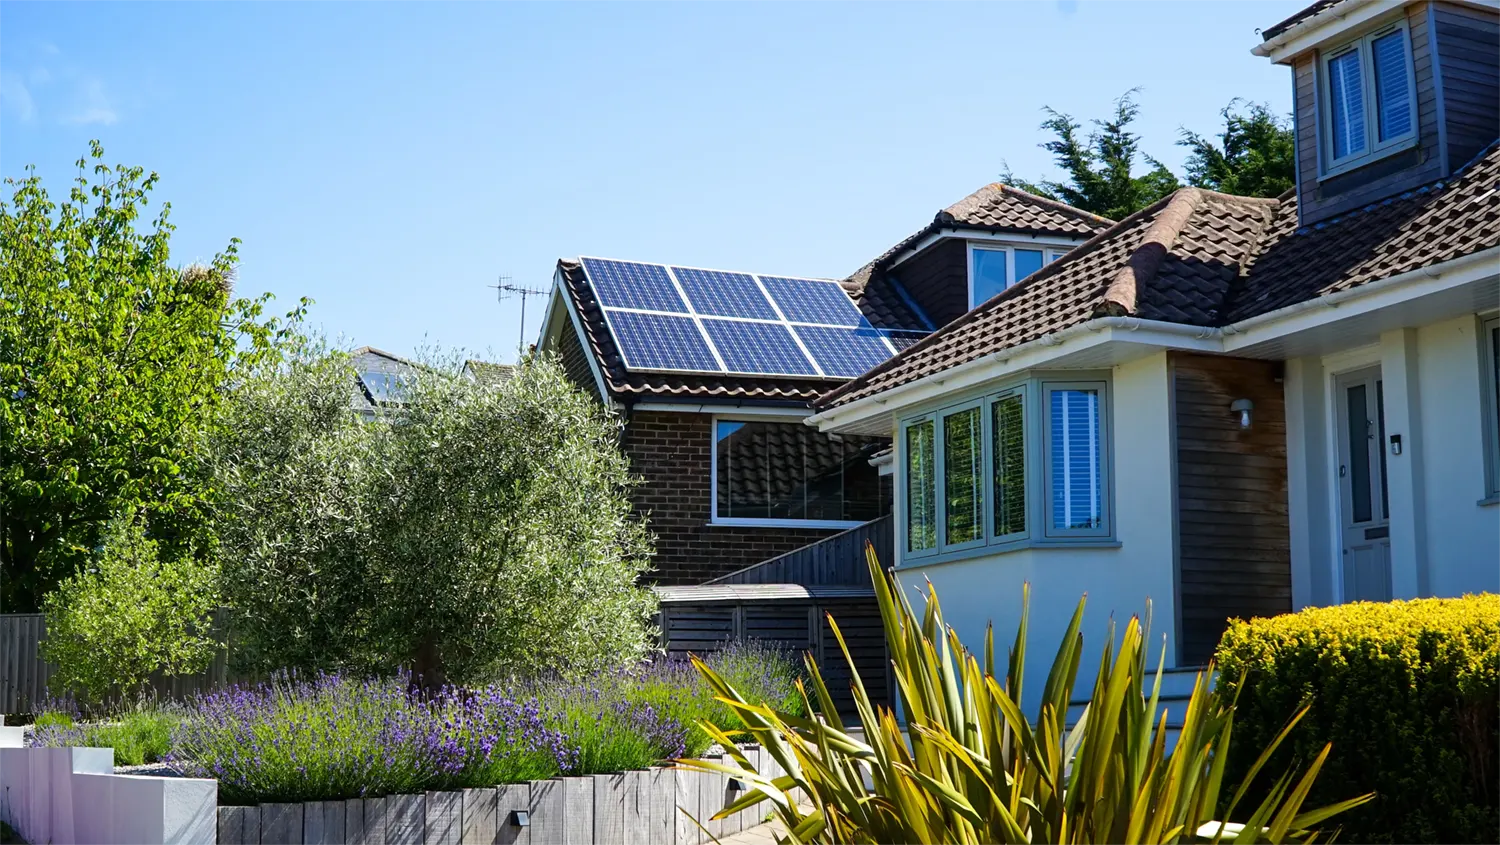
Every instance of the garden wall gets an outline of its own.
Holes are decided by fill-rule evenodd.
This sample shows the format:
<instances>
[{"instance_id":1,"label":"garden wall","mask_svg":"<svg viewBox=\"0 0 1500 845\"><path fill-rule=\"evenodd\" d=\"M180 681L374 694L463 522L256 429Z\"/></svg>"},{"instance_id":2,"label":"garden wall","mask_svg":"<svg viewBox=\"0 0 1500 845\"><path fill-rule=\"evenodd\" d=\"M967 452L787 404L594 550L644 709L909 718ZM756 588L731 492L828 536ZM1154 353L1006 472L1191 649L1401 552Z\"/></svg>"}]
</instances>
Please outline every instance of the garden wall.
<instances>
[{"instance_id":1,"label":"garden wall","mask_svg":"<svg viewBox=\"0 0 1500 845\"><path fill-rule=\"evenodd\" d=\"M719 773L661 767L638 771L554 779L486 788L367 799L217 808L217 842L221 845L256 845L273 842L289 845L544 845L698 845L760 824L773 809L768 802L720 821L708 818L742 795L739 782ZM764 774L779 774L772 759L753 746L741 751Z\"/></svg>"},{"instance_id":2,"label":"garden wall","mask_svg":"<svg viewBox=\"0 0 1500 845\"><path fill-rule=\"evenodd\" d=\"M123 775L115 775L113 748L22 748L20 728L0 728L0 820L11 826L27 843L86 843L90 845L168 845L207 845L214 842L218 784L215 780Z\"/></svg>"}]
</instances>

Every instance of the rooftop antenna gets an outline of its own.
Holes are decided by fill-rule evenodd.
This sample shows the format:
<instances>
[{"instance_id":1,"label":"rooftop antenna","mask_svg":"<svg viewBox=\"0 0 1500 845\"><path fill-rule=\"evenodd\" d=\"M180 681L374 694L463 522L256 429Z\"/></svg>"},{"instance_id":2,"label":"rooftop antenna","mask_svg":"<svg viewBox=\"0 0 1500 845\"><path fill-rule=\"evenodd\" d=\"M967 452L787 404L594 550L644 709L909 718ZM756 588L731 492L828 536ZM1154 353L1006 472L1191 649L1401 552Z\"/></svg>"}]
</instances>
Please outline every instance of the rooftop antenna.
<instances>
[{"instance_id":1,"label":"rooftop antenna","mask_svg":"<svg viewBox=\"0 0 1500 845\"><path fill-rule=\"evenodd\" d=\"M518 340L518 355L524 354L525 346L525 325L526 303L528 299L534 296L545 296L547 292L526 287L514 283L512 277L508 275L498 276L497 284L490 286L497 291L497 303L513 297L520 298L521 308L520 332Z\"/></svg>"}]
</instances>

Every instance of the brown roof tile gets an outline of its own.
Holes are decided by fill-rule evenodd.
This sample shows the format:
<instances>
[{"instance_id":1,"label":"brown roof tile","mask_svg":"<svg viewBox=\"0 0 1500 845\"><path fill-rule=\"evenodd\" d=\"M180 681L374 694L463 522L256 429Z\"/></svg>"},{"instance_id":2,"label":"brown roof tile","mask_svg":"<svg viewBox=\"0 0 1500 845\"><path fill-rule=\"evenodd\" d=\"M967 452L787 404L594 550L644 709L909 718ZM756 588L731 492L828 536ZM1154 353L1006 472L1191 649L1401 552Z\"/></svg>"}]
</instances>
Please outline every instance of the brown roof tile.
<instances>
[{"instance_id":1,"label":"brown roof tile","mask_svg":"<svg viewBox=\"0 0 1500 845\"><path fill-rule=\"evenodd\" d=\"M1101 316L1124 315L1199 326L1221 326L1334 292L1500 245L1500 144L1494 145L1454 177L1310 227L1298 230L1295 198L1252 199L1187 187L1109 228L1050 265L874 369L818 398L814 406L824 409L842 405Z\"/></svg>"}]
</instances>

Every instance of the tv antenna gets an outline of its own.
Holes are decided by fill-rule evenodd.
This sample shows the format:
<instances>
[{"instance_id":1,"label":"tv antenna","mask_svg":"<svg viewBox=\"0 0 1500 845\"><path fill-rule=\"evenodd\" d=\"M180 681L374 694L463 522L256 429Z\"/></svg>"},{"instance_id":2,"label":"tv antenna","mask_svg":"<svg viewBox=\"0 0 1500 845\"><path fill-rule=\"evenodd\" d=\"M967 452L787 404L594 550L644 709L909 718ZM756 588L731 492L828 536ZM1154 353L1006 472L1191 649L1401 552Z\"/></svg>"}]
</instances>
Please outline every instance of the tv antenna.
<instances>
[{"instance_id":1,"label":"tv antenna","mask_svg":"<svg viewBox=\"0 0 1500 845\"><path fill-rule=\"evenodd\" d=\"M526 302L530 297L547 295L547 291L534 289L514 283L511 276L507 275L498 276L497 284L490 286L497 291L497 302L502 302L510 298L519 298L521 303L520 326L520 332L518 342L518 350L524 354L526 333L525 328Z\"/></svg>"}]
</instances>

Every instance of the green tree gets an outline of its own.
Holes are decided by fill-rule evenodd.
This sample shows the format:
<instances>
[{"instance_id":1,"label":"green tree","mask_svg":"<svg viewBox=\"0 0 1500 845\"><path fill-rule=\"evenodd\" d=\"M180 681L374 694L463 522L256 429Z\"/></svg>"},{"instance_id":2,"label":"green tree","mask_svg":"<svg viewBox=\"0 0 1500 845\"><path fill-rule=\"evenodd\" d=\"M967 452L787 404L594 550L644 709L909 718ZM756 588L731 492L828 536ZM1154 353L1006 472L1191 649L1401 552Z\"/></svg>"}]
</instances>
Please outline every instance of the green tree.
<instances>
[{"instance_id":1,"label":"green tree","mask_svg":"<svg viewBox=\"0 0 1500 845\"><path fill-rule=\"evenodd\" d=\"M1057 137L1040 145L1052 153L1057 164L1067 174L1064 182L1045 180L1033 182L1017 178L1007 168L1000 178L1002 182L1040 196L1051 198L1106 218L1120 219L1149 205L1180 187L1179 181L1164 164L1141 151L1139 136L1128 129L1140 113L1134 97L1138 89L1132 89L1115 101L1115 113L1107 120L1093 120L1094 130L1083 136L1081 124L1071 116L1046 107L1048 117L1040 126ZM1146 171L1136 175L1142 163Z\"/></svg>"},{"instance_id":2,"label":"green tree","mask_svg":"<svg viewBox=\"0 0 1500 845\"><path fill-rule=\"evenodd\" d=\"M182 545L195 533L206 491L199 446L225 393L226 380L237 361L269 354L277 338L277 322L259 319L266 300L232 299L231 288L237 240L205 266L179 270L169 265L170 205L164 204L145 232L137 227L158 177L137 167L105 166L101 146L94 141L66 201L54 204L33 168L24 179L6 179L13 192L9 202L0 197L0 608L13 612L38 609L44 596L96 547L105 525L120 513L139 513L157 541Z\"/></svg>"},{"instance_id":3,"label":"green tree","mask_svg":"<svg viewBox=\"0 0 1500 845\"><path fill-rule=\"evenodd\" d=\"M103 533L101 550L90 558L91 566L70 576L45 598L47 634L41 645L43 656L57 667L51 681L55 692L79 694L96 704L113 694L140 694L153 672L160 671L171 676L205 671L218 645L211 635L211 615L219 600L212 568L194 557L190 548L163 559L157 544L146 536L141 520L127 514L113 520Z\"/></svg>"},{"instance_id":4,"label":"green tree","mask_svg":"<svg viewBox=\"0 0 1500 845\"><path fill-rule=\"evenodd\" d=\"M1247 104L1236 98L1220 111L1225 127L1216 137L1208 138L1183 129L1178 143L1191 151L1185 165L1188 184L1235 195L1259 197L1275 197L1292 187L1295 177L1295 146L1291 121L1272 112L1267 104Z\"/></svg>"},{"instance_id":5,"label":"green tree","mask_svg":"<svg viewBox=\"0 0 1500 845\"><path fill-rule=\"evenodd\" d=\"M279 366L262 369L237 389L215 449L222 499L215 512L238 657L254 668L349 668L374 672L409 665L429 684L470 681L509 671L579 671L638 658L646 650L654 596L635 582L649 560L649 538L630 508L628 463L617 447L618 422L571 386L554 360L528 360L503 385L483 385L460 376L455 361L437 361L402 380L400 407L361 424L347 406L354 375L345 356L310 345Z\"/></svg>"}]
</instances>

